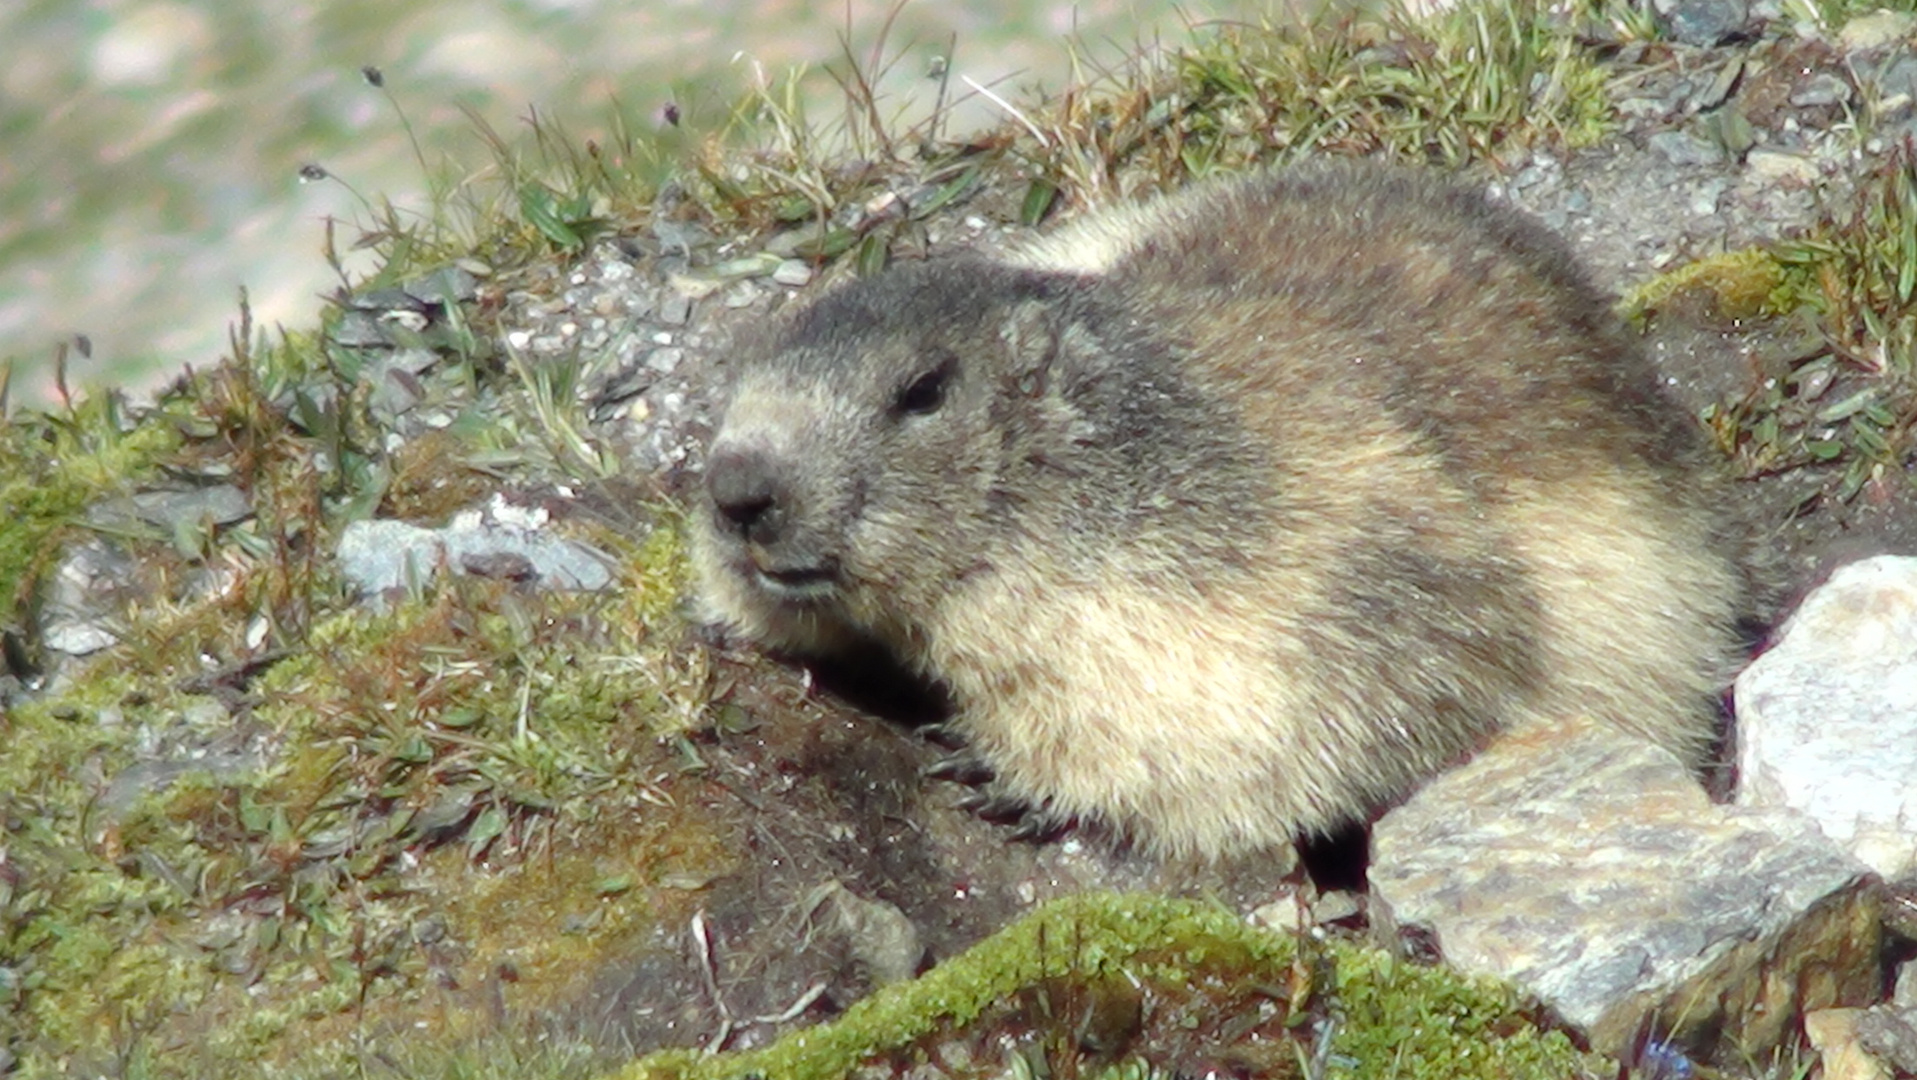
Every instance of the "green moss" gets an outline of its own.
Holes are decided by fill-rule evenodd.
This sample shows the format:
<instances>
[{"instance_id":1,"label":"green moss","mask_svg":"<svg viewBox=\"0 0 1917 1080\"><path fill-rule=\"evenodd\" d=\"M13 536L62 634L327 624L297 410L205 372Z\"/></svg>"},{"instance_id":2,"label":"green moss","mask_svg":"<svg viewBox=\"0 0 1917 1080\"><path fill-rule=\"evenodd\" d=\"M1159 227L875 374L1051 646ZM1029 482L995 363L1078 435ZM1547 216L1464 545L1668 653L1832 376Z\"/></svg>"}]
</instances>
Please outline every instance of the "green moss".
<instances>
[{"instance_id":1,"label":"green moss","mask_svg":"<svg viewBox=\"0 0 1917 1080\"><path fill-rule=\"evenodd\" d=\"M1845 204L1828 207L1819 222L1802 237L1767 247L1707 259L1661 279L1678 284L1665 292L1695 284L1710 290L1737 311L1760 315L1800 313L1814 323L1816 341L1787 358L1783 368L1760 371L1752 387L1707 409L1704 417L1722 446L1751 477L1805 468L1823 474L1825 499L1846 503L1868 488L1907 484L1917 428L1917 153L1905 148L1889 155Z\"/></svg>"},{"instance_id":2,"label":"green moss","mask_svg":"<svg viewBox=\"0 0 1917 1080\"><path fill-rule=\"evenodd\" d=\"M193 1075L287 1054L306 1055L368 1000L400 1010L431 975L406 929L417 916L417 874L402 888L401 864L430 856L453 861L428 894L472 946L472 963L512 954L528 986L569 987L608 935L649 934L656 918L685 919L680 898L609 896L600 886L611 875L645 883L723 873L737 845L677 810L651 812L641 824L598 825L607 801L651 789L672 751L660 740L700 721L706 694L703 662L685 650L675 610L684 569L676 533L665 527L627 544L627 586L612 595L522 595L499 583L454 578L381 616L353 610L316 619L296 650L253 681L244 728L265 734L272 752L259 764L177 772L103 801L149 743L190 737L198 724L232 728L228 707L168 675L181 653L126 648L84 673L54 697L17 704L6 713L0 787L17 887L0 890L0 955L18 978L6 1028L26 1063L142 1059L153 1075ZM463 869L484 858L512 863L549 843L543 871L488 878ZM188 1050L155 1043L150 1032L175 1031L183 1010L206 1028ZM591 913L595 934L562 933L563 917ZM181 616L160 606L144 615L177 630ZM164 636L136 619L128 637Z\"/></svg>"},{"instance_id":3,"label":"green moss","mask_svg":"<svg viewBox=\"0 0 1917 1080\"><path fill-rule=\"evenodd\" d=\"M1802 303L1801 284L1804 276L1789 274L1775 252L1767 247L1756 247L1710 255L1657 276L1631 289L1617 304L1620 313L1639 322L1672 305L1698 305L1706 317L1715 321L1733 322L1786 314Z\"/></svg>"},{"instance_id":4,"label":"green moss","mask_svg":"<svg viewBox=\"0 0 1917 1080\"><path fill-rule=\"evenodd\" d=\"M1036 990L1044 1001L1096 998L1100 984L1139 988L1160 1012L1186 988L1235 987L1288 1012L1281 1023L1300 1028L1311 1013L1337 1019L1331 1050L1332 1075L1375 1077L1565 1077L1592 1073L1596 1066L1561 1034L1540 1032L1522 1013L1512 990L1435 969L1400 964L1382 953L1345 945L1329 946L1325 958L1301 960L1294 939L1257 930L1218 906L1139 895L1089 894L1051 902L972 949L909 983L882 989L833 1022L790 1034L763 1050L703 1057L683 1050L652 1055L617 1073L621 1080L725 1080L749 1077L819 1080L856 1075L865 1066L935 1034L960 1032L996 1008ZM1335 969L1335 990L1313 985L1313 969ZM1289 1076L1300 1058L1280 1048L1272 1060ZM1177 1023L1229 1025L1228 1017L1196 1014ZM1150 1070L1135 1061L1113 1067L1120 1074ZM1080 1026L1064 1045L1083 1046L1085 1028ZM1071 1025L1071 1010L1059 1010L1057 1024ZM1002 1066L980 1062L995 1074Z\"/></svg>"},{"instance_id":5,"label":"green moss","mask_svg":"<svg viewBox=\"0 0 1917 1080\"><path fill-rule=\"evenodd\" d=\"M96 394L60 414L34 414L0 419L0 598L15 606L25 601L32 582L52 556L55 538L90 504L106 495L131 491L135 483L150 476L159 461L178 447L181 433L163 417L133 421L117 394Z\"/></svg>"}]
</instances>

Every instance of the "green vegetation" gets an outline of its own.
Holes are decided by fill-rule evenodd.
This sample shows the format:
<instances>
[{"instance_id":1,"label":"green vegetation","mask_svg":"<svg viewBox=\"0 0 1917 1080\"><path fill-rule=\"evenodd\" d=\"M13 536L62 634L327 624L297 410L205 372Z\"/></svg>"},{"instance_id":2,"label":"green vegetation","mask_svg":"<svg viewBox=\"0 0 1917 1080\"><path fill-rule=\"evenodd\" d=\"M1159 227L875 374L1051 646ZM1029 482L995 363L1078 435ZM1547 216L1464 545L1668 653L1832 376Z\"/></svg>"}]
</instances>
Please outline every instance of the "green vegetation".
<instances>
[{"instance_id":1,"label":"green vegetation","mask_svg":"<svg viewBox=\"0 0 1917 1080\"><path fill-rule=\"evenodd\" d=\"M607 596L527 595L508 582L462 577L421 583L384 614L356 607L337 582L330 558L343 525L370 515L446 515L509 483L562 483L606 454L549 377L498 372L460 333L439 344L451 400L469 402L459 423L389 449L359 370L363 357L315 335L255 336L244 311L230 357L133 415L115 395L97 395L54 415L25 414L4 422L7 581L24 629L67 543L93 536L132 556L113 630L120 644L34 695L15 682L0 727L0 814L7 826L0 891L0 990L8 1004L0 1031L30 1076L114 1070L150 1075L242 1075L266 1057L316 1062L348 1056L369 1009L391 1019L428 1006L422 992L435 983L477 982L508 953L530 992L559 994L578 981L582 958L682 913L683 897L633 894L605 883L706 880L734 860L721 823L698 821L659 792L657 779L697 766L681 742L706 707L706 656L685 641L677 614L683 562L669 512L632 509L602 467L586 491L618 514L570 528L616 558L621 584ZM183 520L172 532L137 520L92 523L85 508L148 484L215 481L240 487L253 512L238 524ZM469 951L438 957L421 929L457 920ZM33 679L35 642L11 632L8 660L15 679ZM490 412L457 388L488 382Z\"/></svg>"},{"instance_id":2,"label":"green vegetation","mask_svg":"<svg viewBox=\"0 0 1917 1080\"><path fill-rule=\"evenodd\" d=\"M130 493L134 485L151 475L156 458L174 448L179 432L166 423L128 417L123 399L115 394L102 394L69 404L63 412L30 415L0 423L0 598L10 603L13 613L31 610L33 586L55 556L65 531L90 504L110 495Z\"/></svg>"},{"instance_id":3,"label":"green vegetation","mask_svg":"<svg viewBox=\"0 0 1917 1080\"><path fill-rule=\"evenodd\" d=\"M1625 299L1624 309L1641 317L1660 309L1701 302L1709 319L1771 323L1790 348L1776 363L1754 373L1753 385L1703 414L1720 446L1750 478L1806 468L1823 476L1822 495L1842 504L1866 491L1910 483L1908 465L1917 448L1917 153L1907 146L1890 154L1845 200L1827 208L1820 222L1803 236L1782 243L1709 257L1653 280Z\"/></svg>"},{"instance_id":4,"label":"green vegetation","mask_svg":"<svg viewBox=\"0 0 1917 1080\"><path fill-rule=\"evenodd\" d=\"M740 1080L751 1077L826 1080L871 1070L874 1075L900 1075L917 1062L969 1060L978 1074L1117 1077L1186 1074L1191 1061L1208 1061L1233 1074L1275 1077L1571 1077L1597 1074L1598 1062L1579 1053L1562 1033L1542 1034L1509 989L1406 963L1374 950L1286 937L1251 928L1224 908L1146 896L1090 895L1055 901L918 979L877 992L836 1021L789 1035L765 1050L705 1057L681 1051L653 1055L618 1073L621 1080ZM1157 1060L1141 1060L1134 1045L1151 1048ZM1015 1044L1013 1063L994 1060Z\"/></svg>"}]
</instances>

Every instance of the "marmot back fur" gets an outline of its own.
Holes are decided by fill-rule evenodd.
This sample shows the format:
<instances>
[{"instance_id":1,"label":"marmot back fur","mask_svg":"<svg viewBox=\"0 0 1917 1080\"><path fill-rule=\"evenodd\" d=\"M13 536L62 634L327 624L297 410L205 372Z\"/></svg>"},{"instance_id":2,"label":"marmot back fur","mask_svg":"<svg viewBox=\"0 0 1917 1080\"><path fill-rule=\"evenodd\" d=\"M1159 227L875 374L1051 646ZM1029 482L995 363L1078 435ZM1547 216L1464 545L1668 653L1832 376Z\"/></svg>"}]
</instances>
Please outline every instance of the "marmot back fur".
<instances>
[{"instance_id":1,"label":"marmot back fur","mask_svg":"<svg viewBox=\"0 0 1917 1080\"><path fill-rule=\"evenodd\" d=\"M1506 728L1591 714L1700 762L1734 653L1743 586L1702 475L1702 441L1555 238L1536 225L1422 174L1327 163L1212 184L1075 225L1008 258L958 257L916 265L834 289L783 318L733 363L697 518L695 560L708 613L747 637L787 653L822 654L873 639L952 690L958 728L996 773L999 789L1050 815L1101 819L1163 853L1237 854L1361 818Z\"/></svg>"}]
</instances>

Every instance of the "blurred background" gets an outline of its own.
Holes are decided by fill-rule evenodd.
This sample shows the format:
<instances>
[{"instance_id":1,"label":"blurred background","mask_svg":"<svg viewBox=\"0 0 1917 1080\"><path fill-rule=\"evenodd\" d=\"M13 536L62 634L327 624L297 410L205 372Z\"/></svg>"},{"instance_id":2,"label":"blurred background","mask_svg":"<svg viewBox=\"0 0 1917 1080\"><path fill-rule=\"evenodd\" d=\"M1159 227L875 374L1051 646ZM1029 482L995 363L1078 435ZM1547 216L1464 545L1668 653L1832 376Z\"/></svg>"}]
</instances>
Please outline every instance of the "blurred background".
<instances>
[{"instance_id":1,"label":"blurred background","mask_svg":"<svg viewBox=\"0 0 1917 1080\"><path fill-rule=\"evenodd\" d=\"M637 130L661 124L670 103L691 131L715 127L758 77L777 79L797 64L814 66L802 86L810 117L829 123L842 97L823 65L844 72L847 47L864 64L884 39L887 102L910 119L927 114L939 84L929 74L949 48L955 91L966 75L1014 102L1067 83L1077 63L1114 64L1156 41L1178 43L1197 22L1255 16L1252 2L1192 6L1119 0L1007 3L972 0L807 4L777 0L500 0L395 4L375 0L8 0L0 4L0 357L14 361L12 400L40 405L52 400L55 344L85 335L92 355L69 357L70 385L151 387L188 365L211 364L223 353L240 286L247 287L257 322L308 328L337 278L320 255L325 217L364 222L369 216L342 183L300 183L301 165L317 163L367 197L423 208L426 181L394 104L362 78L362 66L376 66L419 138L428 162L479 166L491 160L462 104L510 139L525 134L528 109L559 122L575 140L605 137L616 109ZM960 107L945 131L960 132L1000 119L996 107L977 97Z\"/></svg>"}]
</instances>

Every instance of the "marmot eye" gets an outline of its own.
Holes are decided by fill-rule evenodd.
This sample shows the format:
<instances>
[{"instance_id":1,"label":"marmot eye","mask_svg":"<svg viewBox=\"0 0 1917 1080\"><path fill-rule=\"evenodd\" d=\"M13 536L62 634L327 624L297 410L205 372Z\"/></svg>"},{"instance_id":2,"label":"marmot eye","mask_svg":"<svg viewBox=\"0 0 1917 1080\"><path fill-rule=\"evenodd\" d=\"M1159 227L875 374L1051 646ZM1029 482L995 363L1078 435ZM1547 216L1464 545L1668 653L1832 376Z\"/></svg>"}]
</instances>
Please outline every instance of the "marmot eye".
<instances>
[{"instance_id":1,"label":"marmot eye","mask_svg":"<svg viewBox=\"0 0 1917 1080\"><path fill-rule=\"evenodd\" d=\"M901 415L925 415L937 411L944 403L949 382L954 369L954 360L948 357L942 360L937 366L915 378L900 391L893 405L894 413Z\"/></svg>"}]
</instances>

